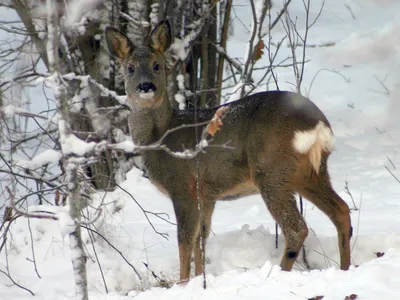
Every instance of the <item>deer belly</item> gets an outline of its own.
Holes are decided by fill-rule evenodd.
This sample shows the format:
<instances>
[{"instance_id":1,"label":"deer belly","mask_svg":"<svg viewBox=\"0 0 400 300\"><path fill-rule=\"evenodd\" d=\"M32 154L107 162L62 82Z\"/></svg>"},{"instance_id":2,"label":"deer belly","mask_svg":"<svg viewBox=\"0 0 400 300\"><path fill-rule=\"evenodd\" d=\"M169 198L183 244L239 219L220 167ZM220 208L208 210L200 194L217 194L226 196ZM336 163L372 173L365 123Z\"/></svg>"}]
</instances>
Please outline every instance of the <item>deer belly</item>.
<instances>
[{"instance_id":1,"label":"deer belly","mask_svg":"<svg viewBox=\"0 0 400 300\"><path fill-rule=\"evenodd\" d=\"M259 192L259 191L251 180L250 180L243 182L234 186L229 189L228 189L221 194L219 195L218 200L234 200L242 197L260 193Z\"/></svg>"},{"instance_id":2,"label":"deer belly","mask_svg":"<svg viewBox=\"0 0 400 300\"><path fill-rule=\"evenodd\" d=\"M160 183L160 182L153 180L151 180L151 183L163 194L169 197L169 195L163 184Z\"/></svg>"}]
</instances>

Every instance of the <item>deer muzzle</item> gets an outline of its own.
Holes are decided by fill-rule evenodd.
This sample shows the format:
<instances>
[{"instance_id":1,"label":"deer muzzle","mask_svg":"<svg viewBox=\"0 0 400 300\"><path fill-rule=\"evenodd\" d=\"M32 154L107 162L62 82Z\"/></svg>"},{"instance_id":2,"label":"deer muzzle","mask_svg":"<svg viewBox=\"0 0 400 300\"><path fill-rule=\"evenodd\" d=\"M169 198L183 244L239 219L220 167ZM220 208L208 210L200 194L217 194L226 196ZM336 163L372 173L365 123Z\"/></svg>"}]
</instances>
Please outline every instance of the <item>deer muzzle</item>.
<instances>
[{"instance_id":1,"label":"deer muzzle","mask_svg":"<svg viewBox=\"0 0 400 300\"><path fill-rule=\"evenodd\" d=\"M154 83L150 82L142 82L144 83L140 83L136 88L136 92L138 92L140 94L156 92L157 89Z\"/></svg>"},{"instance_id":2,"label":"deer muzzle","mask_svg":"<svg viewBox=\"0 0 400 300\"><path fill-rule=\"evenodd\" d=\"M128 95L128 99L140 107L145 108L157 107L160 103L161 98L162 100L162 95L160 95L160 90L158 90L156 86L153 82L149 81L147 82L142 82L137 85L134 91L131 91Z\"/></svg>"}]
</instances>

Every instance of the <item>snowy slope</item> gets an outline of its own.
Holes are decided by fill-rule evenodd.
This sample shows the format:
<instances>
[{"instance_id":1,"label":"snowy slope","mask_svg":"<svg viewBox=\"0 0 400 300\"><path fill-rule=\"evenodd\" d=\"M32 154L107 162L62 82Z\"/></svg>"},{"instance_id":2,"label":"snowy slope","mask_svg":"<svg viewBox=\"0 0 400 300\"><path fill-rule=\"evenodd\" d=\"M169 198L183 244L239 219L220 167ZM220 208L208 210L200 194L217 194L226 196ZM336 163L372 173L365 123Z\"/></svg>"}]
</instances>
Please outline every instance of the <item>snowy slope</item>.
<instances>
[{"instance_id":1,"label":"snowy slope","mask_svg":"<svg viewBox=\"0 0 400 300\"><path fill-rule=\"evenodd\" d=\"M88 259L90 298L95 299L175 299L307 299L321 294L326 299L342 299L351 294L357 294L359 299L399 299L400 289L400 185L386 168L400 179L400 76L398 72L400 61L400 3L395 0L370 0L336 1L328 0L320 19L310 31L309 44L335 42L335 46L322 48L309 48L307 54L308 62L303 90L328 116L337 138L336 149L329 160L333 186L352 208L354 204L360 209L351 212L354 230L352 258L354 266L346 273L338 269L338 253L335 229L328 219L312 205L306 202L305 215L311 230L306 242L306 256L313 271L306 271L300 262L291 273L280 271L278 265L283 247L283 238L279 237L279 248L275 249L275 224L258 195L231 202L219 202L214 213L212 231L207 248L207 290L202 290L202 278L195 278L185 286L174 286L169 289L149 286L159 285L143 262L162 279L172 283L178 279L179 268L175 226L151 215L149 217L158 231L170 235L168 240L155 233L133 199L121 189L106 195L106 211L96 225L104 236L119 249L131 264L137 268L142 278L142 283L127 263L98 236L94 235L96 252L110 293L106 295L102 279L89 236L85 233L87 251L93 259ZM31 290L41 299L71 299L74 294L74 283L68 241L64 242L56 222L46 220L30 220L36 260L41 280L37 277L32 262L32 251L27 219L19 218L12 228L12 248L8 250L8 263L14 279ZM122 184L147 211L168 213L171 222L175 222L171 202L144 178L139 170L132 170ZM10 281L0 273L0 299L31 299L30 294L16 287L9 287ZM242 56L243 44L249 34L241 23L235 23L235 33L230 43L232 56ZM292 89L294 80L291 69L284 69L279 73L281 88ZM299 25L304 15L301 1L292 1L291 14L299 16ZM234 7L238 18L249 21L247 5L238 5ZM5 269L5 255L0 253L0 269ZM314 17L319 11L318 0L311 12ZM355 204L344 189L346 180ZM95 200L100 202L104 195L99 193ZM276 35L282 34L283 28L278 26ZM376 252L384 252L383 257L377 258ZM279 11L279 4L273 10Z\"/></svg>"}]
</instances>

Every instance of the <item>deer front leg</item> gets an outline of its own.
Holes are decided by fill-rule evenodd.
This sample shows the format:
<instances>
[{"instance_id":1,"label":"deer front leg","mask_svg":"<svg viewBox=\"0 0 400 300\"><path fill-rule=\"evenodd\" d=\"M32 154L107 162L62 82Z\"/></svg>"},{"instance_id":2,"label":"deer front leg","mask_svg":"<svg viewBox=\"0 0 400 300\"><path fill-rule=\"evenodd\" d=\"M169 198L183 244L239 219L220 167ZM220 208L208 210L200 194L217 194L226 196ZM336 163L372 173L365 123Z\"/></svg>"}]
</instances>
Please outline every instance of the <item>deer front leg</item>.
<instances>
[{"instance_id":1,"label":"deer front leg","mask_svg":"<svg viewBox=\"0 0 400 300\"><path fill-rule=\"evenodd\" d=\"M203 253L205 253L205 249L206 241L209 235L211 227L211 220L215 205L215 201L208 203L204 203L203 208L202 216L203 218L202 227L197 237L196 242L196 246L194 251L195 257L195 275L197 276L203 274ZM203 241L202 243L202 239L204 239Z\"/></svg>"},{"instance_id":2,"label":"deer front leg","mask_svg":"<svg viewBox=\"0 0 400 300\"><path fill-rule=\"evenodd\" d=\"M190 276L190 264L191 256L193 252L194 245L199 231L199 214L198 209L196 203L189 198L185 200L173 200L174 208L176 216L177 224L177 234L179 251L180 267L180 281L183 282L189 280Z\"/></svg>"}]
</instances>

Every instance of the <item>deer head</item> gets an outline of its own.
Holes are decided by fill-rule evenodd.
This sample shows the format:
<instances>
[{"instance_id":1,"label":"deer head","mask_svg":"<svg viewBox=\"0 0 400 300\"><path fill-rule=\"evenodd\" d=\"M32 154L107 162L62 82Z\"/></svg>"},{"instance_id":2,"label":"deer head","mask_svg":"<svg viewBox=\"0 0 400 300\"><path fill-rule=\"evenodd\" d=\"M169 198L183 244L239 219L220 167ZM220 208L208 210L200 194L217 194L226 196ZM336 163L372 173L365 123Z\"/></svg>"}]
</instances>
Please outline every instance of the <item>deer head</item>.
<instances>
[{"instance_id":1,"label":"deer head","mask_svg":"<svg viewBox=\"0 0 400 300\"><path fill-rule=\"evenodd\" d=\"M108 47L111 54L120 58L124 70L125 78L125 88L128 98L129 105L134 105L140 108L154 108L160 105L166 97L166 70L164 54L171 44L171 30L169 22L166 20L159 23L152 31L148 39L147 44L143 46L135 47L128 37L119 31L111 27L107 27L105 33Z\"/></svg>"}]
</instances>

